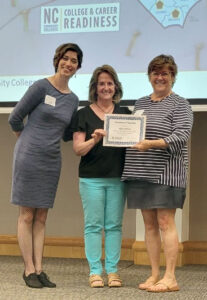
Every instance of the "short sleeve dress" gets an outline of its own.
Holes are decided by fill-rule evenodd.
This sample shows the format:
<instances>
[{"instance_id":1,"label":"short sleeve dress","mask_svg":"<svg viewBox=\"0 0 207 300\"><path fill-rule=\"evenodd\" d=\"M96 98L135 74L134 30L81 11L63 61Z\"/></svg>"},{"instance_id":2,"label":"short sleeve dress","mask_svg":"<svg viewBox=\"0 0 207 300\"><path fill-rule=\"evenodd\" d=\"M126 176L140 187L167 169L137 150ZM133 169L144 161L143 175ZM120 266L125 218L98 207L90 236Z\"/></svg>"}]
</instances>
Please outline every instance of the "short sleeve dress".
<instances>
[{"instance_id":1,"label":"short sleeve dress","mask_svg":"<svg viewBox=\"0 0 207 300\"><path fill-rule=\"evenodd\" d=\"M14 109L9 118L9 123L14 131L22 131L16 143L14 151L12 187L12 195L11 202L15 205L38 208L52 208L53 206L60 174L61 166L61 158L60 143L61 139L68 130L72 117L76 111L78 106L78 97L73 93L64 94L59 91L46 79L41 79L34 83L27 91L23 97ZM27 116L29 116L24 126L23 119Z\"/></svg>"}]
</instances>

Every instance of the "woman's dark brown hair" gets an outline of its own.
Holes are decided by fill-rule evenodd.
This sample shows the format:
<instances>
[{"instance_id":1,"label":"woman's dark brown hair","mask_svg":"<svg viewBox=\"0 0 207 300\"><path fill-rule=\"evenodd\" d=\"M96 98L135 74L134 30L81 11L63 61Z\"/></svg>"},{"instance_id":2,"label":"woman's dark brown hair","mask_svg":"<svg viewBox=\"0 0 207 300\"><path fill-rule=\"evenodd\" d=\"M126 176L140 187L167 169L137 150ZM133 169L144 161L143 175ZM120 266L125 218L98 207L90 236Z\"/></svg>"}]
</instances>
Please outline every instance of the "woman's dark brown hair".
<instances>
[{"instance_id":1,"label":"woman's dark brown hair","mask_svg":"<svg viewBox=\"0 0 207 300\"><path fill-rule=\"evenodd\" d=\"M67 51L72 51L77 53L78 63L78 69L81 68L82 61L83 55L83 53L79 46L77 44L69 43L68 43L60 45L56 50L55 53L53 60L53 64L55 68L55 72L57 72L59 62L63 57Z\"/></svg>"}]
</instances>

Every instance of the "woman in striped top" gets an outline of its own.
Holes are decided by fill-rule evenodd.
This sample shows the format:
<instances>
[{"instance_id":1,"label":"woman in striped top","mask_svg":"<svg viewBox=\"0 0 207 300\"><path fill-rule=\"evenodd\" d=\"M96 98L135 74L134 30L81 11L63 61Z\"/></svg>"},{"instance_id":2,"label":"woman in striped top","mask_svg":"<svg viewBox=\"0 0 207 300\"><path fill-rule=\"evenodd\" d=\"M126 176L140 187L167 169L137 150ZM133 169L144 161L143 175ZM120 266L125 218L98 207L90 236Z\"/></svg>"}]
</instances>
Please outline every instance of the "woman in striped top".
<instances>
[{"instance_id":1,"label":"woman in striped top","mask_svg":"<svg viewBox=\"0 0 207 300\"><path fill-rule=\"evenodd\" d=\"M138 100L135 104L134 113L143 113L147 118L145 139L126 151L125 165L122 178L127 184L127 194L128 208L137 208L141 209L145 226L145 237L146 245L151 264L152 272L151 276L143 283L139 284L139 288L152 292L158 292L177 291L179 288L175 276L175 269L178 250L178 237L174 220L175 216L176 208L182 208L184 203L188 161L187 144L191 131L193 122L193 115L189 104L187 100L174 93L172 89L177 73L177 66L172 56L163 55L159 55L152 60L148 67L148 76L154 92L149 96L144 97ZM163 278L160 280L159 266L161 243L162 238L166 260L166 270Z\"/></svg>"}]
</instances>

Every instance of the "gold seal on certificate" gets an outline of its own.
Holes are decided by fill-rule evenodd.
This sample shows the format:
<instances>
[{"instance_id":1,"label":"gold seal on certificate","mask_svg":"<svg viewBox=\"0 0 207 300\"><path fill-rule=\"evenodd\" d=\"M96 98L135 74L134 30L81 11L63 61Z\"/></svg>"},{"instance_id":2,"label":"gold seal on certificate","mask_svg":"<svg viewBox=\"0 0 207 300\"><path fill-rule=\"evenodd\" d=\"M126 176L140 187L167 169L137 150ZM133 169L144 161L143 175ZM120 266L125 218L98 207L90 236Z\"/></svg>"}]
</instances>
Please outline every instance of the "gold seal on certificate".
<instances>
[{"instance_id":1,"label":"gold seal on certificate","mask_svg":"<svg viewBox=\"0 0 207 300\"><path fill-rule=\"evenodd\" d=\"M104 125L104 129L106 132L106 136L104 136L103 141L103 146L124 147L129 147L137 143L145 138L146 118L146 116L142 115L115 114L106 114L105 116Z\"/></svg>"}]
</instances>

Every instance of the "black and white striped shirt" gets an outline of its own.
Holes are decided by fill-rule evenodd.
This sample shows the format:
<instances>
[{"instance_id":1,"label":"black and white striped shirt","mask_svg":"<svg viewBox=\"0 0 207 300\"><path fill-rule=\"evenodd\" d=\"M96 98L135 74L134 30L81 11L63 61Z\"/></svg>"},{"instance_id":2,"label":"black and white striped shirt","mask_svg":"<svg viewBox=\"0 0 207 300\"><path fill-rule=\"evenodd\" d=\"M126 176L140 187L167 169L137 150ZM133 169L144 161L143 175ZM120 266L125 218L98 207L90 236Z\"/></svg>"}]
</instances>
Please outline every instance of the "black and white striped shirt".
<instances>
[{"instance_id":1,"label":"black and white striped shirt","mask_svg":"<svg viewBox=\"0 0 207 300\"><path fill-rule=\"evenodd\" d=\"M144 110L143 114L147 117L145 138L150 140L163 139L169 145L167 149L149 149L148 151L142 152L138 151L137 149L127 148L126 153L124 170L122 176L122 180L129 180L138 179L160 184L177 187L185 187L186 183L188 162L187 143L191 132L193 121L193 116L191 108L187 100L174 93L160 101L152 101L149 95L138 100L135 104L134 113L138 110Z\"/></svg>"}]
</instances>

